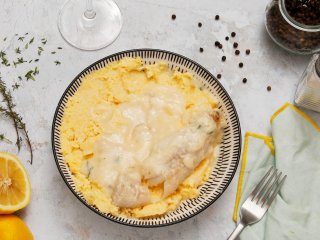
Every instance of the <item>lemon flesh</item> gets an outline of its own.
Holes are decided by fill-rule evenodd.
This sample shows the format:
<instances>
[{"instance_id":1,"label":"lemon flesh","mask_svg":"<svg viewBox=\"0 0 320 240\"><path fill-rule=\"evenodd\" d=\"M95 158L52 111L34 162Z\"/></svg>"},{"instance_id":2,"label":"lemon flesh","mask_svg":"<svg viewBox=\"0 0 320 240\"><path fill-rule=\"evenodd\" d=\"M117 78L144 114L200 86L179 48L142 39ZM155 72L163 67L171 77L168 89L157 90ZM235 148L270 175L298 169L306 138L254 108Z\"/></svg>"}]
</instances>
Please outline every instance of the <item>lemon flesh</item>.
<instances>
[{"instance_id":1,"label":"lemon flesh","mask_svg":"<svg viewBox=\"0 0 320 240\"><path fill-rule=\"evenodd\" d=\"M30 201L31 193L31 189L29 180L25 169L21 163L16 156L6 153L0 152L0 214L9 214L21 209L25 207Z\"/></svg>"}]
</instances>

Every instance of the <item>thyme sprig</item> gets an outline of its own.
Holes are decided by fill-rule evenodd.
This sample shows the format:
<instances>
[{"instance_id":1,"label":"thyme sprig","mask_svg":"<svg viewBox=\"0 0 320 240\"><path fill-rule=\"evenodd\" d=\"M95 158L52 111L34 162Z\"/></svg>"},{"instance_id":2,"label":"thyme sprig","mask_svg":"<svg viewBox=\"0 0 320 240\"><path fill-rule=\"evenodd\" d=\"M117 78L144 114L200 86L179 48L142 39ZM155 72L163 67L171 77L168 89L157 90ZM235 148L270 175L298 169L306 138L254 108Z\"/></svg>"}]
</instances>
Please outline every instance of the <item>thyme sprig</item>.
<instances>
[{"instance_id":1,"label":"thyme sprig","mask_svg":"<svg viewBox=\"0 0 320 240\"><path fill-rule=\"evenodd\" d=\"M20 152L22 142L23 140L20 134L21 130L25 138L27 146L28 146L30 154L30 159L29 161L31 165L33 161L33 152L31 143L25 123L24 124L23 119L14 109L16 105L14 104L13 99L11 95L11 93L7 88L5 84L1 79L1 76L0 79L0 92L3 98L3 100L6 104L6 108L0 106L0 113L9 118L12 120L16 133L16 144Z\"/></svg>"}]
</instances>

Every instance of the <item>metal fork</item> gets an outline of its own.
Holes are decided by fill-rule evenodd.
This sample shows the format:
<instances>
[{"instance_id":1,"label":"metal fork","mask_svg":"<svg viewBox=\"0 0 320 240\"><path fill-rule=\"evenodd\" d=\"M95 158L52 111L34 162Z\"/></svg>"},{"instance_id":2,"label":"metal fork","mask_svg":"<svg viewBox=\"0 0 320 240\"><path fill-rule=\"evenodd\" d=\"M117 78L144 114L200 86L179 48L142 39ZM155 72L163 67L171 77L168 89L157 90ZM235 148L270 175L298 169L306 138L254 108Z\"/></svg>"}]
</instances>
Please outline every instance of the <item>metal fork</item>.
<instances>
[{"instance_id":1,"label":"metal fork","mask_svg":"<svg viewBox=\"0 0 320 240\"><path fill-rule=\"evenodd\" d=\"M271 167L267 173L257 185L246 201L243 204L240 210L240 221L238 225L228 239L229 240L235 240L246 226L253 224L261 220L267 211L280 189L287 176L286 175L280 179L282 172L278 174L278 170L273 167Z\"/></svg>"}]
</instances>

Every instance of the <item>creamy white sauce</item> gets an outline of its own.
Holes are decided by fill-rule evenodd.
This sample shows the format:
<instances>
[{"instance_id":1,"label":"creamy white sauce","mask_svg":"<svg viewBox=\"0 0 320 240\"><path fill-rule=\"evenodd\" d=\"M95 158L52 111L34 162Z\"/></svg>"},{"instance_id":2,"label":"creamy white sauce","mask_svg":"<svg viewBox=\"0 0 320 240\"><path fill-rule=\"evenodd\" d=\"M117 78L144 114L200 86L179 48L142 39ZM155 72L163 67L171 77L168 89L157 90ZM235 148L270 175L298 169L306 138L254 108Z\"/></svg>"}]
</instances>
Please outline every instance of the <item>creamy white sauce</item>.
<instances>
[{"instance_id":1,"label":"creamy white sauce","mask_svg":"<svg viewBox=\"0 0 320 240\"><path fill-rule=\"evenodd\" d=\"M115 205L122 207L134 207L141 206L151 201L150 193L148 187L164 182L164 198L176 190L179 185L205 157L212 153L214 147L212 143L217 129L216 125L208 110L192 115L188 114L188 123L184 124L186 103L182 91L174 87L149 84L140 95L132 95L128 101L119 105L112 114L108 113L106 118L105 131L95 145L94 157L90 162L90 179L100 184L112 198ZM142 178L146 183L142 185Z\"/></svg>"}]
</instances>

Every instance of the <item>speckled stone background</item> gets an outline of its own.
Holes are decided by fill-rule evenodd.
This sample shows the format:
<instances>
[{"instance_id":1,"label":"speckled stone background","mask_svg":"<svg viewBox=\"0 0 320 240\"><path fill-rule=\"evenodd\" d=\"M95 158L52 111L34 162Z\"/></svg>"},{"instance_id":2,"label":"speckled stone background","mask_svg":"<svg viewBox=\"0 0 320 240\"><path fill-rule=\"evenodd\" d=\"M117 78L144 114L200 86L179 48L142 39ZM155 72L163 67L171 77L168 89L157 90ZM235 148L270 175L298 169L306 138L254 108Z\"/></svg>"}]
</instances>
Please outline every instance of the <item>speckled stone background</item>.
<instances>
[{"instance_id":1,"label":"speckled stone background","mask_svg":"<svg viewBox=\"0 0 320 240\"><path fill-rule=\"evenodd\" d=\"M25 119L33 143L35 158L32 166L27 163L28 153L25 146L19 154L14 145L0 143L0 151L6 151L17 154L25 165L30 176L33 192L31 204L25 209L18 213L28 224L37 240L49 240L66 239L70 240L101 239L191 239L226 239L235 226L232 220L238 174L235 177L226 192L209 208L194 218L179 224L167 227L154 229L142 229L123 226L108 221L92 212L80 203L66 186L59 174L52 155L50 134L53 115L60 97L69 83L80 71L93 62L110 54L123 50L135 48L157 48L177 52L198 62L214 74L222 73L221 82L231 96L239 113L243 133L247 131L253 131L265 134L269 133L269 116L286 101L292 101L297 83L310 57L291 55L278 47L269 39L264 26L265 9L268 0L187 0L116 0L123 14L124 24L120 37L110 46L97 52L85 52L75 49L64 42L57 28L57 19L59 8L63 5L63 0L21 0L17 1L1 0L0 15L0 49L13 52L13 48L19 43L14 36L15 33L22 34L29 31L29 36L35 36L36 40L27 54L23 55L26 59L36 58L39 41L42 37L48 38L45 48L38 65L40 72L35 81L22 81L19 89L14 92L14 98L17 104L17 109ZM4 68L1 64L0 71L3 79L10 87L20 75L32 65L25 64L14 68ZM0 118L0 133L5 133L12 141L15 135L10 123ZM235 57L232 45L234 41L238 42L241 55ZM213 46L216 39L224 44L224 52ZM223 39L234 30L238 34L227 42ZM53 55L49 53L60 46L64 48ZM246 48L251 48L251 53L248 57L243 53ZM315 120L319 120L319 114L309 113ZM224 63L220 60L224 54L228 60ZM241 69L237 66L241 60L245 66ZM54 64L55 59L61 61L60 67ZM244 76L249 80L246 84L241 83ZM216 14L220 15L220 21L213 20ZM176 21L171 20L171 14L176 14ZM272 88L270 93L266 89L269 84ZM199 52L200 47L204 47L204 53ZM202 22L202 27L198 28L198 22ZM6 42L1 41L6 36Z\"/></svg>"}]
</instances>

